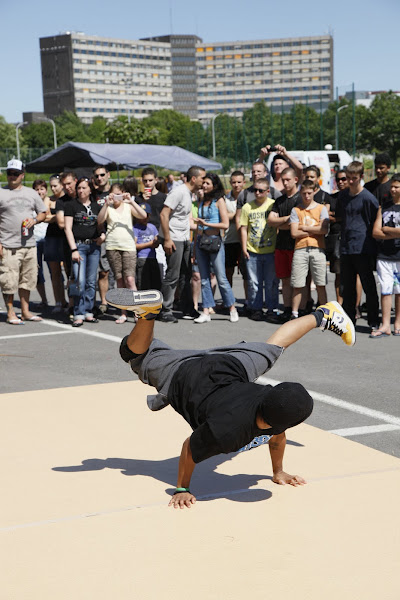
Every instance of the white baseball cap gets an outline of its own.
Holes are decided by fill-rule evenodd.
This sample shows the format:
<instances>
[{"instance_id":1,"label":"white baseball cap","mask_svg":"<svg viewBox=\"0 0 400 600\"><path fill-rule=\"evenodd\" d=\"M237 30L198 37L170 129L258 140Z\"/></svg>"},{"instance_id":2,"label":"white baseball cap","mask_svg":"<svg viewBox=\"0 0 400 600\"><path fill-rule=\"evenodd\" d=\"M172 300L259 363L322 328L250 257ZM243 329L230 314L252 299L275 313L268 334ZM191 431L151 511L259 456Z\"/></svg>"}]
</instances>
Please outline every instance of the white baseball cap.
<instances>
[{"instance_id":1,"label":"white baseball cap","mask_svg":"<svg viewBox=\"0 0 400 600\"><path fill-rule=\"evenodd\" d=\"M15 158L14 158L7 162L7 170L11 170L11 169L22 172L24 171L24 166L21 160L19 160Z\"/></svg>"}]
</instances>

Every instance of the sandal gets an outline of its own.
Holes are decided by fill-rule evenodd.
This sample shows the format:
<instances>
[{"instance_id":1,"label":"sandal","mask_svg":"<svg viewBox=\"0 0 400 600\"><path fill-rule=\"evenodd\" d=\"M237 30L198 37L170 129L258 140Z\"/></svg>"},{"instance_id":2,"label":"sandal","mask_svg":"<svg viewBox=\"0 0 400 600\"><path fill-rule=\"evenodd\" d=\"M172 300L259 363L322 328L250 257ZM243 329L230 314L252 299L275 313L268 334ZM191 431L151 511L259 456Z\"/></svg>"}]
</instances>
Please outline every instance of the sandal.
<instances>
[{"instance_id":1,"label":"sandal","mask_svg":"<svg viewBox=\"0 0 400 600\"><path fill-rule=\"evenodd\" d=\"M74 320L72 324L72 327L76 328L81 326L83 325L83 321L81 320Z\"/></svg>"},{"instance_id":2,"label":"sandal","mask_svg":"<svg viewBox=\"0 0 400 600\"><path fill-rule=\"evenodd\" d=\"M114 322L117 324L122 324L126 322L127 321L127 317L126 315L122 315Z\"/></svg>"},{"instance_id":3,"label":"sandal","mask_svg":"<svg viewBox=\"0 0 400 600\"><path fill-rule=\"evenodd\" d=\"M390 337L390 334L389 334L378 329L374 331L368 336L373 339L378 339L386 337Z\"/></svg>"},{"instance_id":4,"label":"sandal","mask_svg":"<svg viewBox=\"0 0 400 600\"><path fill-rule=\"evenodd\" d=\"M17 325L17 326L21 325L25 325L25 322L17 317L16 318L8 319L7 318L7 323L13 325Z\"/></svg>"},{"instance_id":5,"label":"sandal","mask_svg":"<svg viewBox=\"0 0 400 600\"><path fill-rule=\"evenodd\" d=\"M397 329L395 328L392 334L394 336L400 336L400 329Z\"/></svg>"}]
</instances>

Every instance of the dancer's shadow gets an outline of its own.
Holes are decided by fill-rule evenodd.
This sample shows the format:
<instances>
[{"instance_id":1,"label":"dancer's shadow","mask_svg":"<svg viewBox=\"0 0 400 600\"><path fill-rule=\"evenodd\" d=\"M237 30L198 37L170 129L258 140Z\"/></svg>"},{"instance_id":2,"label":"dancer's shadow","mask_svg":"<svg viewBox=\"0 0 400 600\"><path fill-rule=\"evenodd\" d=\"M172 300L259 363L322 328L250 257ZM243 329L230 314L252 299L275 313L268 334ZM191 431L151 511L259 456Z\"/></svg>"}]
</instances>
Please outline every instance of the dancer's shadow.
<instances>
[{"instance_id":1,"label":"dancer's shadow","mask_svg":"<svg viewBox=\"0 0 400 600\"><path fill-rule=\"evenodd\" d=\"M244 474L227 475L217 471L218 466L235 458L236 453L211 457L197 466L192 480L193 486L200 493L196 496L198 500L209 500L217 498L225 498L239 502L253 502L265 500L272 496L270 491L263 489L250 489L261 481L273 479L270 475ZM54 471L66 473L102 470L107 468L120 470L123 475L130 476L142 476L151 477L172 486L165 491L171 496L175 488L176 478L178 470L179 456L162 460L153 460L114 458L101 459L95 458L82 460L81 465L52 467ZM268 454L266 455L266 472L271 470ZM266 448L262 450L258 448L251 451L265 452ZM287 442L293 445L302 446L296 442Z\"/></svg>"}]
</instances>

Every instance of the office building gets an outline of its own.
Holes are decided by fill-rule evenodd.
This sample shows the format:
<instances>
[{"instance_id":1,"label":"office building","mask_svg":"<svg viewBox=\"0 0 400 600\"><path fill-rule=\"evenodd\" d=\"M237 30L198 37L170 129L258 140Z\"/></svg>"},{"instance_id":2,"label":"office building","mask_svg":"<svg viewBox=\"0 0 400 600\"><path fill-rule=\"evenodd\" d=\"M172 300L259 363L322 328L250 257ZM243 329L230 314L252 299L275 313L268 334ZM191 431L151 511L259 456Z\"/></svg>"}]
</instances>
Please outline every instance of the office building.
<instances>
[{"instance_id":1,"label":"office building","mask_svg":"<svg viewBox=\"0 0 400 600\"><path fill-rule=\"evenodd\" d=\"M168 108L177 110L193 118L206 122L219 112L240 116L255 103L263 100L277 110L288 110L296 103L307 103L311 106L326 106L333 98L333 38L329 35L252 41L203 43L200 37L192 35L174 35L153 37L139 40L127 40L103 38L77 33L66 33L61 35L40 39L44 106L45 113L51 117L65 110L75 111L83 121L90 122L98 115L111 119L120 114L142 118L157 110Z\"/></svg>"}]
</instances>

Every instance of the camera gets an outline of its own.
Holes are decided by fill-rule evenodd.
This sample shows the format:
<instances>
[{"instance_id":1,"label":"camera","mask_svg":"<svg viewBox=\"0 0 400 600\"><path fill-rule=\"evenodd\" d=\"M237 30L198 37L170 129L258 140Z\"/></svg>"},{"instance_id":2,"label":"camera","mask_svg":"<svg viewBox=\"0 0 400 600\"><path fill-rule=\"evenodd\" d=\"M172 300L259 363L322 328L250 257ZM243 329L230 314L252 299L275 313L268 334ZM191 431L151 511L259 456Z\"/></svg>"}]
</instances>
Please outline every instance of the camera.
<instances>
[{"instance_id":1,"label":"camera","mask_svg":"<svg viewBox=\"0 0 400 600\"><path fill-rule=\"evenodd\" d=\"M115 201L117 201L122 202L123 200L123 195L121 194L114 194L113 199Z\"/></svg>"},{"instance_id":2,"label":"camera","mask_svg":"<svg viewBox=\"0 0 400 600\"><path fill-rule=\"evenodd\" d=\"M270 153L275 152L277 151L277 147L275 146L271 146L268 151Z\"/></svg>"}]
</instances>

